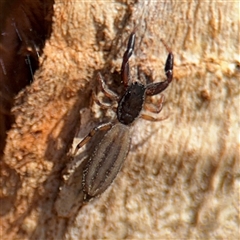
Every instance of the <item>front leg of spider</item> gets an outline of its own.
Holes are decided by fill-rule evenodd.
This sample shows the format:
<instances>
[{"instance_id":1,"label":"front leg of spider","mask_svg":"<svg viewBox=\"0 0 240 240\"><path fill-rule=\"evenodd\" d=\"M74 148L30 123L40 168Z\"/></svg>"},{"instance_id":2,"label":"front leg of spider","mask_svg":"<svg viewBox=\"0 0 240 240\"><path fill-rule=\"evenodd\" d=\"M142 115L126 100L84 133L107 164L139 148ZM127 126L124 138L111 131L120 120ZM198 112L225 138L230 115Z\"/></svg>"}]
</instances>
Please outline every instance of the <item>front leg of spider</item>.
<instances>
[{"instance_id":1,"label":"front leg of spider","mask_svg":"<svg viewBox=\"0 0 240 240\"><path fill-rule=\"evenodd\" d=\"M121 68L121 77L125 87L127 87L129 83L129 75L130 77L129 70L129 60L133 52L135 44L135 33L131 33L130 37L129 38L127 49L124 54Z\"/></svg>"},{"instance_id":2,"label":"front leg of spider","mask_svg":"<svg viewBox=\"0 0 240 240\"><path fill-rule=\"evenodd\" d=\"M165 74L167 78L166 80L162 82L154 83L147 85L146 90L146 95L151 96L158 94L166 89L171 82L172 82L173 76L173 70L174 58L173 54L169 48L166 48L170 51L169 52L165 65Z\"/></svg>"}]
</instances>

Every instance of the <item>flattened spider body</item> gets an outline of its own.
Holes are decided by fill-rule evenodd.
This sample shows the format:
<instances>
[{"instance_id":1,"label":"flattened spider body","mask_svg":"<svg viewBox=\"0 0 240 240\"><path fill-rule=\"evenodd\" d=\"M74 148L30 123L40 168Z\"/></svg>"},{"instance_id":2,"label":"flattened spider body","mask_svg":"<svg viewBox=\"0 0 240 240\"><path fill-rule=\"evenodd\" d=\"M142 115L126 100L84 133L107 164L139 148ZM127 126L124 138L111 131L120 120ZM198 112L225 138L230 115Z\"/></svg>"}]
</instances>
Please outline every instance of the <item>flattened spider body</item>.
<instances>
[{"instance_id":1,"label":"flattened spider body","mask_svg":"<svg viewBox=\"0 0 240 240\"><path fill-rule=\"evenodd\" d=\"M76 147L75 154L77 153L78 149L88 142L97 131L103 130L107 130L107 132L95 149L89 160L85 165L83 169L83 180L82 180L84 195L84 199L88 200L104 192L110 185L116 177L121 168L128 153L130 145L130 139L129 128L131 125L139 116L145 119L153 121L162 120L159 118L154 118L148 115L141 114L146 95L151 96L158 94L167 88L172 80L173 72L173 53L167 48L169 52L165 66L165 72L167 79L162 82L152 83L147 85L136 81L132 82L130 81L129 68L129 59L132 55L135 43L135 33L132 33L129 38L127 50L124 53L121 71L122 80L126 89L124 94L119 100L118 96L110 90L106 89L104 81L101 75L98 75L102 88L106 95L108 97L118 101L118 105L116 114L118 122L117 123L111 122L101 125L93 129ZM156 106L153 112L158 113L162 110L163 97L162 96L159 102L159 106Z\"/></svg>"}]
</instances>

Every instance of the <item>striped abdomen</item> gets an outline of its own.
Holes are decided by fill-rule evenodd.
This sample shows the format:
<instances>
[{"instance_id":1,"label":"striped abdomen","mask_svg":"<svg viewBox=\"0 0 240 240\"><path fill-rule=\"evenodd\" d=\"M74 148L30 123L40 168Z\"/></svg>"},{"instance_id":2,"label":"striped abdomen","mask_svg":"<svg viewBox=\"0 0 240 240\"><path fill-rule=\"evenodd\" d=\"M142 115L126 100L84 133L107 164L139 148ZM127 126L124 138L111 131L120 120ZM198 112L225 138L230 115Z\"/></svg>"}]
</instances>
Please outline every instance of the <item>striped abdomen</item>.
<instances>
[{"instance_id":1,"label":"striped abdomen","mask_svg":"<svg viewBox=\"0 0 240 240\"><path fill-rule=\"evenodd\" d=\"M103 193L116 177L127 155L129 150L130 140L129 127L120 123L118 123L111 128L104 136L94 151L94 152L88 163L86 165L84 169L83 179L84 191L88 198L90 198L102 193Z\"/></svg>"}]
</instances>

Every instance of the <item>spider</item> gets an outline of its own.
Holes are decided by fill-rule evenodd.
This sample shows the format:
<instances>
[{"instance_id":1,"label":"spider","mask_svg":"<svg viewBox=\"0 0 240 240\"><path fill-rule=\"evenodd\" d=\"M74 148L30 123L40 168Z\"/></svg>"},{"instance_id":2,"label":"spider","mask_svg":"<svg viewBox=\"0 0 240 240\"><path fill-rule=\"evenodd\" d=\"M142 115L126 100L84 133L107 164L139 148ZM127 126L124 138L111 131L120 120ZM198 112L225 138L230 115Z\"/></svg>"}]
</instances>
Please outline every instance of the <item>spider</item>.
<instances>
[{"instance_id":1,"label":"spider","mask_svg":"<svg viewBox=\"0 0 240 240\"><path fill-rule=\"evenodd\" d=\"M111 122L106 123L96 127L90 131L90 132L76 147L74 154L75 156L78 150L92 138L96 132L104 130L106 133L100 142L95 148L91 156L88 161L84 163L83 170L82 184L84 195L84 201L88 200L104 192L111 184L116 177L122 166L126 158L129 151L131 138L129 129L138 117L152 121L158 121L163 119L161 118L155 118L149 115L142 113L143 106L146 96L152 96L160 93L166 89L172 81L173 75L173 67L174 57L172 52L163 41L163 43L169 52L165 65L165 72L167 79L162 82L152 83L148 84L137 81L133 81L130 79L129 68L129 60L133 52L136 37L134 32L130 34L128 42L127 48L123 56L121 71L121 78L125 88L124 94L120 97L106 87L104 80L100 73L98 75L98 79L101 85L102 90L106 96L118 104L116 111L116 118ZM147 110L158 114L162 109L164 98L162 94L157 106L147 106Z\"/></svg>"}]
</instances>

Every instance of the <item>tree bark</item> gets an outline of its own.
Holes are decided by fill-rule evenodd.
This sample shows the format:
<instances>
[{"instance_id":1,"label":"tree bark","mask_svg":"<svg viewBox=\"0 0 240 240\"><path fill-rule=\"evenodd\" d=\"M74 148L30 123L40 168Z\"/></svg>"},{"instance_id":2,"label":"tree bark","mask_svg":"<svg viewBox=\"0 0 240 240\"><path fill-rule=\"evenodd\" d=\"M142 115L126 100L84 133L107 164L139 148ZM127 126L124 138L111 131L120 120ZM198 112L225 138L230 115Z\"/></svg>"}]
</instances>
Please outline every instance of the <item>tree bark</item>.
<instances>
[{"instance_id":1,"label":"tree bark","mask_svg":"<svg viewBox=\"0 0 240 240\"><path fill-rule=\"evenodd\" d=\"M2 172L3 185L2 218L3 239L95 239L99 238L116 239L129 238L127 239L208 238L236 239L239 235L239 153L239 78L240 74L239 41L239 2L199 1L186 2L154 1L89 1L55 1L54 9L53 32L44 49L44 53L40 60L40 69L36 72L34 82L17 95L13 110L16 120L8 134L6 147L4 153ZM130 61L132 79L137 77L136 70L138 66L144 73L153 76L154 81L161 81L165 78L164 68L167 52L160 39L164 40L175 55L174 80L165 92L165 102L160 116L168 116L166 120L154 123L139 119L131 130L132 142L130 151L122 169L113 183L103 194L79 209L69 218L60 218L54 207L62 180L64 169L71 159L69 152L74 137L79 127L81 136L87 133L92 126L107 120L103 110L96 110L94 103L90 100L92 88L97 86L96 73L101 72L112 90L117 91L114 80L119 79L116 73L120 70L122 56L126 48L128 36L134 30L136 34L136 42L134 54ZM83 113L80 119L80 109Z\"/></svg>"}]
</instances>

